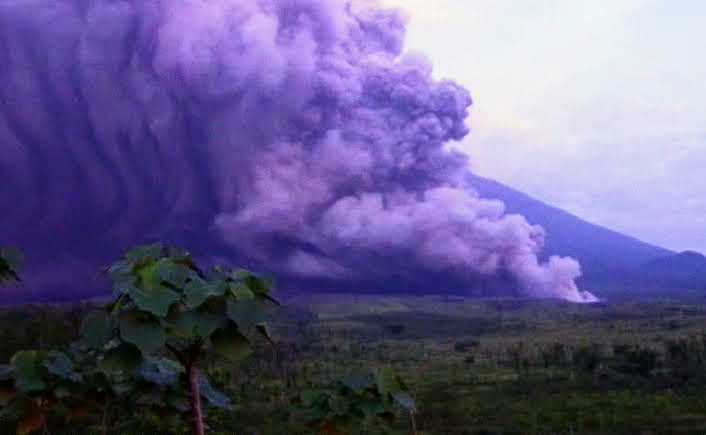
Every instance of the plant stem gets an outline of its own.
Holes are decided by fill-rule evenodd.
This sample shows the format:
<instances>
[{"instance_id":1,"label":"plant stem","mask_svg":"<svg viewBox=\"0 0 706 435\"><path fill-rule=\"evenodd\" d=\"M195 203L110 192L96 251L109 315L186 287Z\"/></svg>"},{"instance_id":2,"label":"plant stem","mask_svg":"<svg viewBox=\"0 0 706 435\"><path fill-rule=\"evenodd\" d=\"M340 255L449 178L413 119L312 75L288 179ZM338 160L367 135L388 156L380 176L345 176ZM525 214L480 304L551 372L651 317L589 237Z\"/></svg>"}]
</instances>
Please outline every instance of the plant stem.
<instances>
[{"instance_id":1,"label":"plant stem","mask_svg":"<svg viewBox=\"0 0 706 435\"><path fill-rule=\"evenodd\" d=\"M190 404L193 421L193 435L204 435L204 429L199 382L199 372L197 367L190 363L187 367L187 371L190 387Z\"/></svg>"},{"instance_id":2,"label":"plant stem","mask_svg":"<svg viewBox=\"0 0 706 435\"><path fill-rule=\"evenodd\" d=\"M412 430L414 435L418 435L418 433L416 425L415 413L414 411L410 411L410 417L412 428Z\"/></svg>"}]
</instances>

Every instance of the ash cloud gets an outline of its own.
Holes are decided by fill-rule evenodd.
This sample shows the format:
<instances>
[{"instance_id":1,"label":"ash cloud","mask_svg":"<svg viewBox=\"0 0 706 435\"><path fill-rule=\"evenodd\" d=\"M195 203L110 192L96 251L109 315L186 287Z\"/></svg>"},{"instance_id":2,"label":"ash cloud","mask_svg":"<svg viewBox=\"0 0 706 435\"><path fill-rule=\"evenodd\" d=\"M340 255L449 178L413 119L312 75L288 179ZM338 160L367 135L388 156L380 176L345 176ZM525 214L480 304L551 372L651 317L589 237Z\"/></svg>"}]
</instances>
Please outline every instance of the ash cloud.
<instances>
[{"instance_id":1,"label":"ash cloud","mask_svg":"<svg viewBox=\"0 0 706 435\"><path fill-rule=\"evenodd\" d=\"M539 297L556 297L580 302L592 298L575 287L581 269L574 259L555 257L539 262L544 232L518 215L505 215L502 202L483 199L463 185L467 157L445 146L469 134L465 122L471 101L469 93L453 82L433 80L431 63L421 54L402 53L406 21L399 12L368 3L316 0L210 0L155 1L133 0L11 0L0 3L0 214L1 242L21 245L29 256L28 285L38 295L70 298L87 294L98 284L82 270L97 268L134 243L151 239L186 240L189 245L217 250L218 254L261 265L296 282L357 283L424 283L429 287L439 276L461 289L494 281L493 289Z\"/></svg>"}]
</instances>

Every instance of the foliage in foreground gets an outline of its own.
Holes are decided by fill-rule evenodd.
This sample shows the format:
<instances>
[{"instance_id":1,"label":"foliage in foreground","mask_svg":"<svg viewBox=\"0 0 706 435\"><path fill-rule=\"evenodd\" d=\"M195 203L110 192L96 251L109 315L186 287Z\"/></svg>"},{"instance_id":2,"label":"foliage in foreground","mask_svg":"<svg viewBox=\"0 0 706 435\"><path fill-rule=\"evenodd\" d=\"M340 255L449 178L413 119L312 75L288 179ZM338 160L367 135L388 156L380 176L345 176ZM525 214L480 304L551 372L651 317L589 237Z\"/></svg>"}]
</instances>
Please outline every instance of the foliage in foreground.
<instances>
[{"instance_id":1,"label":"foliage in foreground","mask_svg":"<svg viewBox=\"0 0 706 435\"><path fill-rule=\"evenodd\" d=\"M271 282L248 271L217 267L205 274L188 253L179 249L152 245L136 248L108 269L113 280L116 299L104 309L91 312L84 320L82 338L61 351L25 350L14 355L9 365L0 367L1 399L5 416L18 419L17 433L27 433L54 423L68 424L81 417L102 416L95 424L102 432L107 432L113 403L123 407L130 403L142 405L146 408L172 408L160 411L174 416L189 410L195 434L204 434L202 395L212 406L229 407L229 399L213 388L205 375L199 369L200 364L209 353L235 362L248 356L252 349L248 334L254 330L270 339L264 320L266 303L275 301L270 294Z\"/></svg>"},{"instance_id":2,"label":"foliage in foreground","mask_svg":"<svg viewBox=\"0 0 706 435\"><path fill-rule=\"evenodd\" d=\"M188 253L176 248L152 245L135 248L106 270L113 280L115 299L105 307L90 311L82 320L80 338L56 350L41 348L16 352L8 365L0 365L0 421L15 421L17 434L83 429L94 433L109 434L117 431L156 430L165 433L182 433L189 420L194 434L200 435L206 432L202 399L212 407L226 409L232 407L230 398L214 388L204 369L215 360L234 365L253 353L252 335L261 335L273 344L265 319L268 307L279 303L271 296L272 282L247 270L216 267L206 272L200 269ZM347 378L331 386L307 390L293 406L292 415L298 418L305 414L305 422L322 434L372 433L366 428L376 428L388 434L387 422L394 420L393 406L400 406L414 413L414 403L401 379L388 369L374 375ZM135 427L135 419L127 419L139 408L142 424ZM14 268L9 268L12 279L19 280Z\"/></svg>"},{"instance_id":3,"label":"foliage in foreground","mask_svg":"<svg viewBox=\"0 0 706 435\"><path fill-rule=\"evenodd\" d=\"M253 352L248 335L254 331L271 340L265 321L267 303L278 303L271 295L271 282L246 270L234 270L219 266L206 273L199 268L189 254L179 249L153 245L136 248L109 269L114 282L114 290L119 298L107 307L112 317L106 327L121 341L116 351L127 354L139 352L142 358L166 352L183 371L188 386L190 410L195 434L201 435L205 432L201 402L201 387L206 381L200 367L207 356L212 354L236 363ZM218 405L227 406L228 402L224 400Z\"/></svg>"}]
</instances>

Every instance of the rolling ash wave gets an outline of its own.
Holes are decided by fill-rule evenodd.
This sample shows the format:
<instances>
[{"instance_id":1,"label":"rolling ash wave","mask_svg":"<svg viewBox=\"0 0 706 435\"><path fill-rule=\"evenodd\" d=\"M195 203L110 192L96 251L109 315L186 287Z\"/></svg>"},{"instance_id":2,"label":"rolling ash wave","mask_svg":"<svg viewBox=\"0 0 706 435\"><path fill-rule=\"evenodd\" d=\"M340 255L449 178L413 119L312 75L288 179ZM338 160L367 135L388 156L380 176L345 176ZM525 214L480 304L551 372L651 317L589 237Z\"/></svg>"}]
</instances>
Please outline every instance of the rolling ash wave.
<instances>
[{"instance_id":1,"label":"rolling ash wave","mask_svg":"<svg viewBox=\"0 0 706 435\"><path fill-rule=\"evenodd\" d=\"M469 133L464 123L471 100L469 93L453 82L433 80L431 63L422 55L402 53L405 21L400 13L367 3L315 0L193 0L171 1L117 0L13 0L0 3L0 219L3 241L23 246L30 256L29 285L37 296L77 297L97 286L82 270L101 264L137 241L187 234L195 245L207 240L225 255L233 255L293 279L359 283L364 275L381 282L395 264L401 283L428 282L419 277L449 276L461 287L497 277L527 295L582 301L591 296L579 292L574 282L581 272L576 260L554 257L544 264L537 259L543 244L543 230L517 215L505 215L502 202L482 199L462 186L467 157L445 146Z\"/></svg>"}]
</instances>

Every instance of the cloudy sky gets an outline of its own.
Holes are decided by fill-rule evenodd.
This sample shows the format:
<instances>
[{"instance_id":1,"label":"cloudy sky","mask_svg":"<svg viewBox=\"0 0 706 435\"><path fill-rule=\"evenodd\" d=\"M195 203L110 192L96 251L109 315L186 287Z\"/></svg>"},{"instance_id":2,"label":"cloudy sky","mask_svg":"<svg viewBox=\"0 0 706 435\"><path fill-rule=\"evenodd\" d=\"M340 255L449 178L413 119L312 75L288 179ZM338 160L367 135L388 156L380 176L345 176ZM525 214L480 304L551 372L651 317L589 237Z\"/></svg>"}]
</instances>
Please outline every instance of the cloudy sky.
<instances>
[{"instance_id":1,"label":"cloudy sky","mask_svg":"<svg viewBox=\"0 0 706 435\"><path fill-rule=\"evenodd\" d=\"M479 174L492 177L596 223L675 250L695 249L706 253L706 0L627 0L383 0L387 4L400 6L407 11L410 21L407 49L424 51L435 63L437 76L456 79L470 90L475 101L470 120L472 133L461 146L471 154L473 168Z\"/></svg>"}]
</instances>

